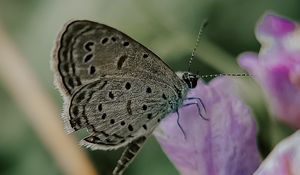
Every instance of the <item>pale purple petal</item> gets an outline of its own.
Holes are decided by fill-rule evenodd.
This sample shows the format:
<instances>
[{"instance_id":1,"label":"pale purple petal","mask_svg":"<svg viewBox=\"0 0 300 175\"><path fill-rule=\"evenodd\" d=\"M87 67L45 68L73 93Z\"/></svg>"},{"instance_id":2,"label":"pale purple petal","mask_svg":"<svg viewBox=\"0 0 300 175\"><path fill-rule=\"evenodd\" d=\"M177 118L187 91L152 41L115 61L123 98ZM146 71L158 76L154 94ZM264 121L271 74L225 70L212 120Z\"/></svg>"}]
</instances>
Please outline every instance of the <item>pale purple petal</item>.
<instances>
[{"instance_id":1,"label":"pale purple petal","mask_svg":"<svg viewBox=\"0 0 300 175\"><path fill-rule=\"evenodd\" d=\"M299 29L298 25L294 22L278 15L269 12L264 15L263 16L259 21L257 25L255 34L259 42L261 43L262 47L259 54L260 56L272 58L277 55L286 55L286 53L290 48L295 46L295 34ZM296 42L300 43L300 36L299 34L299 38ZM276 58L285 58L284 56L280 56ZM295 48L300 49L299 45Z\"/></svg>"},{"instance_id":2,"label":"pale purple petal","mask_svg":"<svg viewBox=\"0 0 300 175\"><path fill-rule=\"evenodd\" d=\"M256 172L255 171L254 175L299 175L300 173L300 131L296 132L296 133L280 142L263 162Z\"/></svg>"},{"instance_id":3,"label":"pale purple petal","mask_svg":"<svg viewBox=\"0 0 300 175\"><path fill-rule=\"evenodd\" d=\"M197 87L188 93L188 97L194 97L201 98L207 110L206 114L201 106L201 111L204 117L209 119L208 121L203 119L198 113L197 106L193 105L185 107L179 109L180 118L179 122L185 132L186 138L184 136L177 123L177 114L172 114L162 121L155 133L155 135L162 148L181 174L184 175L251 175L258 167L261 159L257 148L256 137L256 124L249 108L237 97L233 95L234 87L228 79L222 78L217 78L208 85L205 85L199 80Z\"/></svg>"},{"instance_id":4,"label":"pale purple petal","mask_svg":"<svg viewBox=\"0 0 300 175\"><path fill-rule=\"evenodd\" d=\"M300 63L300 33L299 28L295 22L272 14L266 14L262 19L257 28L257 37L262 45L258 58L249 56L249 53L243 54L239 57L239 64L250 73L254 76L255 80L261 85L265 95L267 97L270 111L276 118L286 123L295 128L300 128L300 75L299 71ZM272 42L269 42L270 37Z\"/></svg>"},{"instance_id":5,"label":"pale purple petal","mask_svg":"<svg viewBox=\"0 0 300 175\"><path fill-rule=\"evenodd\" d=\"M252 74L256 74L254 73L257 72L256 67L257 69L258 61L258 55L255 53L248 52L246 53L242 53L244 54L240 55L239 63L241 67L247 70Z\"/></svg>"},{"instance_id":6,"label":"pale purple petal","mask_svg":"<svg viewBox=\"0 0 300 175\"><path fill-rule=\"evenodd\" d=\"M274 14L270 13L267 13L263 18L258 26L257 32L262 35L271 36L269 37L277 38L285 36L290 33L295 31L296 27L296 24L291 21Z\"/></svg>"}]
</instances>

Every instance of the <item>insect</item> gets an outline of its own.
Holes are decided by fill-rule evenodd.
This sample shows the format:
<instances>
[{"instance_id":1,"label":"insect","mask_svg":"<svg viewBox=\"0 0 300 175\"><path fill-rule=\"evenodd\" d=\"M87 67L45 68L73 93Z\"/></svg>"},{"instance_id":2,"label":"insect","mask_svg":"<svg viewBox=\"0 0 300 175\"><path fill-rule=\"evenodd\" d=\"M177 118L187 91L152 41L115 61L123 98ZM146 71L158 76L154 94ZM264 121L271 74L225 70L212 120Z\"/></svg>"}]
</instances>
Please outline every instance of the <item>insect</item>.
<instances>
[{"instance_id":1,"label":"insect","mask_svg":"<svg viewBox=\"0 0 300 175\"><path fill-rule=\"evenodd\" d=\"M179 77L156 55L145 47L125 34L113 28L106 25L86 20L76 20L66 24L64 28L60 33L57 40L54 53L52 60L52 67L54 71L56 85L64 98L64 110L62 116L65 126L66 132L71 133L81 129L86 128L90 135L80 141L81 144L92 149L111 150L126 147L113 172L114 175L121 175L134 158L145 142L162 119L168 114L177 111L182 106L187 94L188 90L195 87L199 76L186 72Z\"/></svg>"}]
</instances>

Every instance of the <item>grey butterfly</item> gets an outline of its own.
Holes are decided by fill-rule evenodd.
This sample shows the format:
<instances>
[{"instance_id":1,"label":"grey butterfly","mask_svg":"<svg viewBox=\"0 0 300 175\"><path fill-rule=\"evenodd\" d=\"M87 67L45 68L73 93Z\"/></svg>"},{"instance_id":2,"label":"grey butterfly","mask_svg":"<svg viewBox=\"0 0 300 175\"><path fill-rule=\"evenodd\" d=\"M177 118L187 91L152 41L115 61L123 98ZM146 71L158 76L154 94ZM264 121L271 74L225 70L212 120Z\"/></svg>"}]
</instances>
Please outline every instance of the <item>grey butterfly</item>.
<instances>
[{"instance_id":1,"label":"grey butterfly","mask_svg":"<svg viewBox=\"0 0 300 175\"><path fill-rule=\"evenodd\" d=\"M52 61L52 67L54 71L56 84L64 99L64 111L62 115L66 130L69 134L85 127L90 134L89 136L81 140L80 144L93 149L108 150L117 149L121 147L126 147L113 172L114 175L121 175L134 158L147 139L162 119L168 114L176 111L181 107L189 89L195 87L198 77L190 73L183 73L182 77L178 77L159 57L142 45L125 34L111 27L91 21L83 20L77 20L66 24L58 37Z\"/></svg>"}]
</instances>

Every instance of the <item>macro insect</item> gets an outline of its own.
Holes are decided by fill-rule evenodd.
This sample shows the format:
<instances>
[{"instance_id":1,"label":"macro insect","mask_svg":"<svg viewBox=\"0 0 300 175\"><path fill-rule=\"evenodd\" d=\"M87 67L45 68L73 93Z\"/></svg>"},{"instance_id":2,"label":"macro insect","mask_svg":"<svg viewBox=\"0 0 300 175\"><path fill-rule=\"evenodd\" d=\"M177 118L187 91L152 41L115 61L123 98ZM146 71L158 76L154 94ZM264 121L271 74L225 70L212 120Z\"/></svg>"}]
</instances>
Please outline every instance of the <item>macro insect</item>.
<instances>
[{"instance_id":1,"label":"macro insect","mask_svg":"<svg viewBox=\"0 0 300 175\"><path fill-rule=\"evenodd\" d=\"M86 20L76 20L66 24L64 28L60 33L57 40L54 53L52 60L52 66L55 77L55 83L64 98L64 110L62 115L67 133L71 133L81 129L86 128L90 135L80 141L80 144L92 149L107 150L111 150L126 147L113 172L114 175L120 175L132 161L147 139L162 119L168 114L176 111L182 106L184 101L187 100L186 96L189 89L193 88L197 85L198 75L186 72L180 77L172 70L156 55L148 49L136 41L125 34L113 28L106 25ZM204 107L201 99L198 99L199 103Z\"/></svg>"}]
</instances>

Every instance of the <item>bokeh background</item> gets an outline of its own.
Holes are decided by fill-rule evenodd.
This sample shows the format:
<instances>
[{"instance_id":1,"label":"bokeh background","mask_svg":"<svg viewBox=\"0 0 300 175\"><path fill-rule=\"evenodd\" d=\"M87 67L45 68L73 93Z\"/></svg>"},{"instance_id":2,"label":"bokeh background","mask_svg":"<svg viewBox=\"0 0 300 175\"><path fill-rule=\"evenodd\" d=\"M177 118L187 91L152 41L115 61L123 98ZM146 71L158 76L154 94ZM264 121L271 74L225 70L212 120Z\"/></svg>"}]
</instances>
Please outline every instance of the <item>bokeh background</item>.
<instances>
[{"instance_id":1,"label":"bokeh background","mask_svg":"<svg viewBox=\"0 0 300 175\"><path fill-rule=\"evenodd\" d=\"M117 28L143 44L157 54L175 70L187 70L188 60L195 43L197 33L203 20L208 19L209 23L202 37L197 51L197 55L192 65L192 70L201 74L207 74L225 72L242 72L236 62L237 55L245 51L259 51L259 45L255 38L254 31L255 25L260 16L270 10L300 22L300 0L243 0L191 0L187 1L179 0L154 0L150 1L134 0L50 0L0 0L0 175L30 175L95 174L94 167L98 174L106 175L110 174L122 151L92 151L80 148L76 143L80 137L80 132L73 137L62 132L63 125L59 119L63 101L58 92L53 85L53 74L50 69L49 61L57 35L64 23L72 19L87 19L97 21ZM258 141L262 156L266 156L276 143L292 131L287 127L271 120L259 88L251 78L239 78L241 91L244 99L253 108L259 127ZM151 138L144 147L136 159L125 173L133 175L174 175L178 174L173 166L166 157L155 140Z\"/></svg>"}]
</instances>

